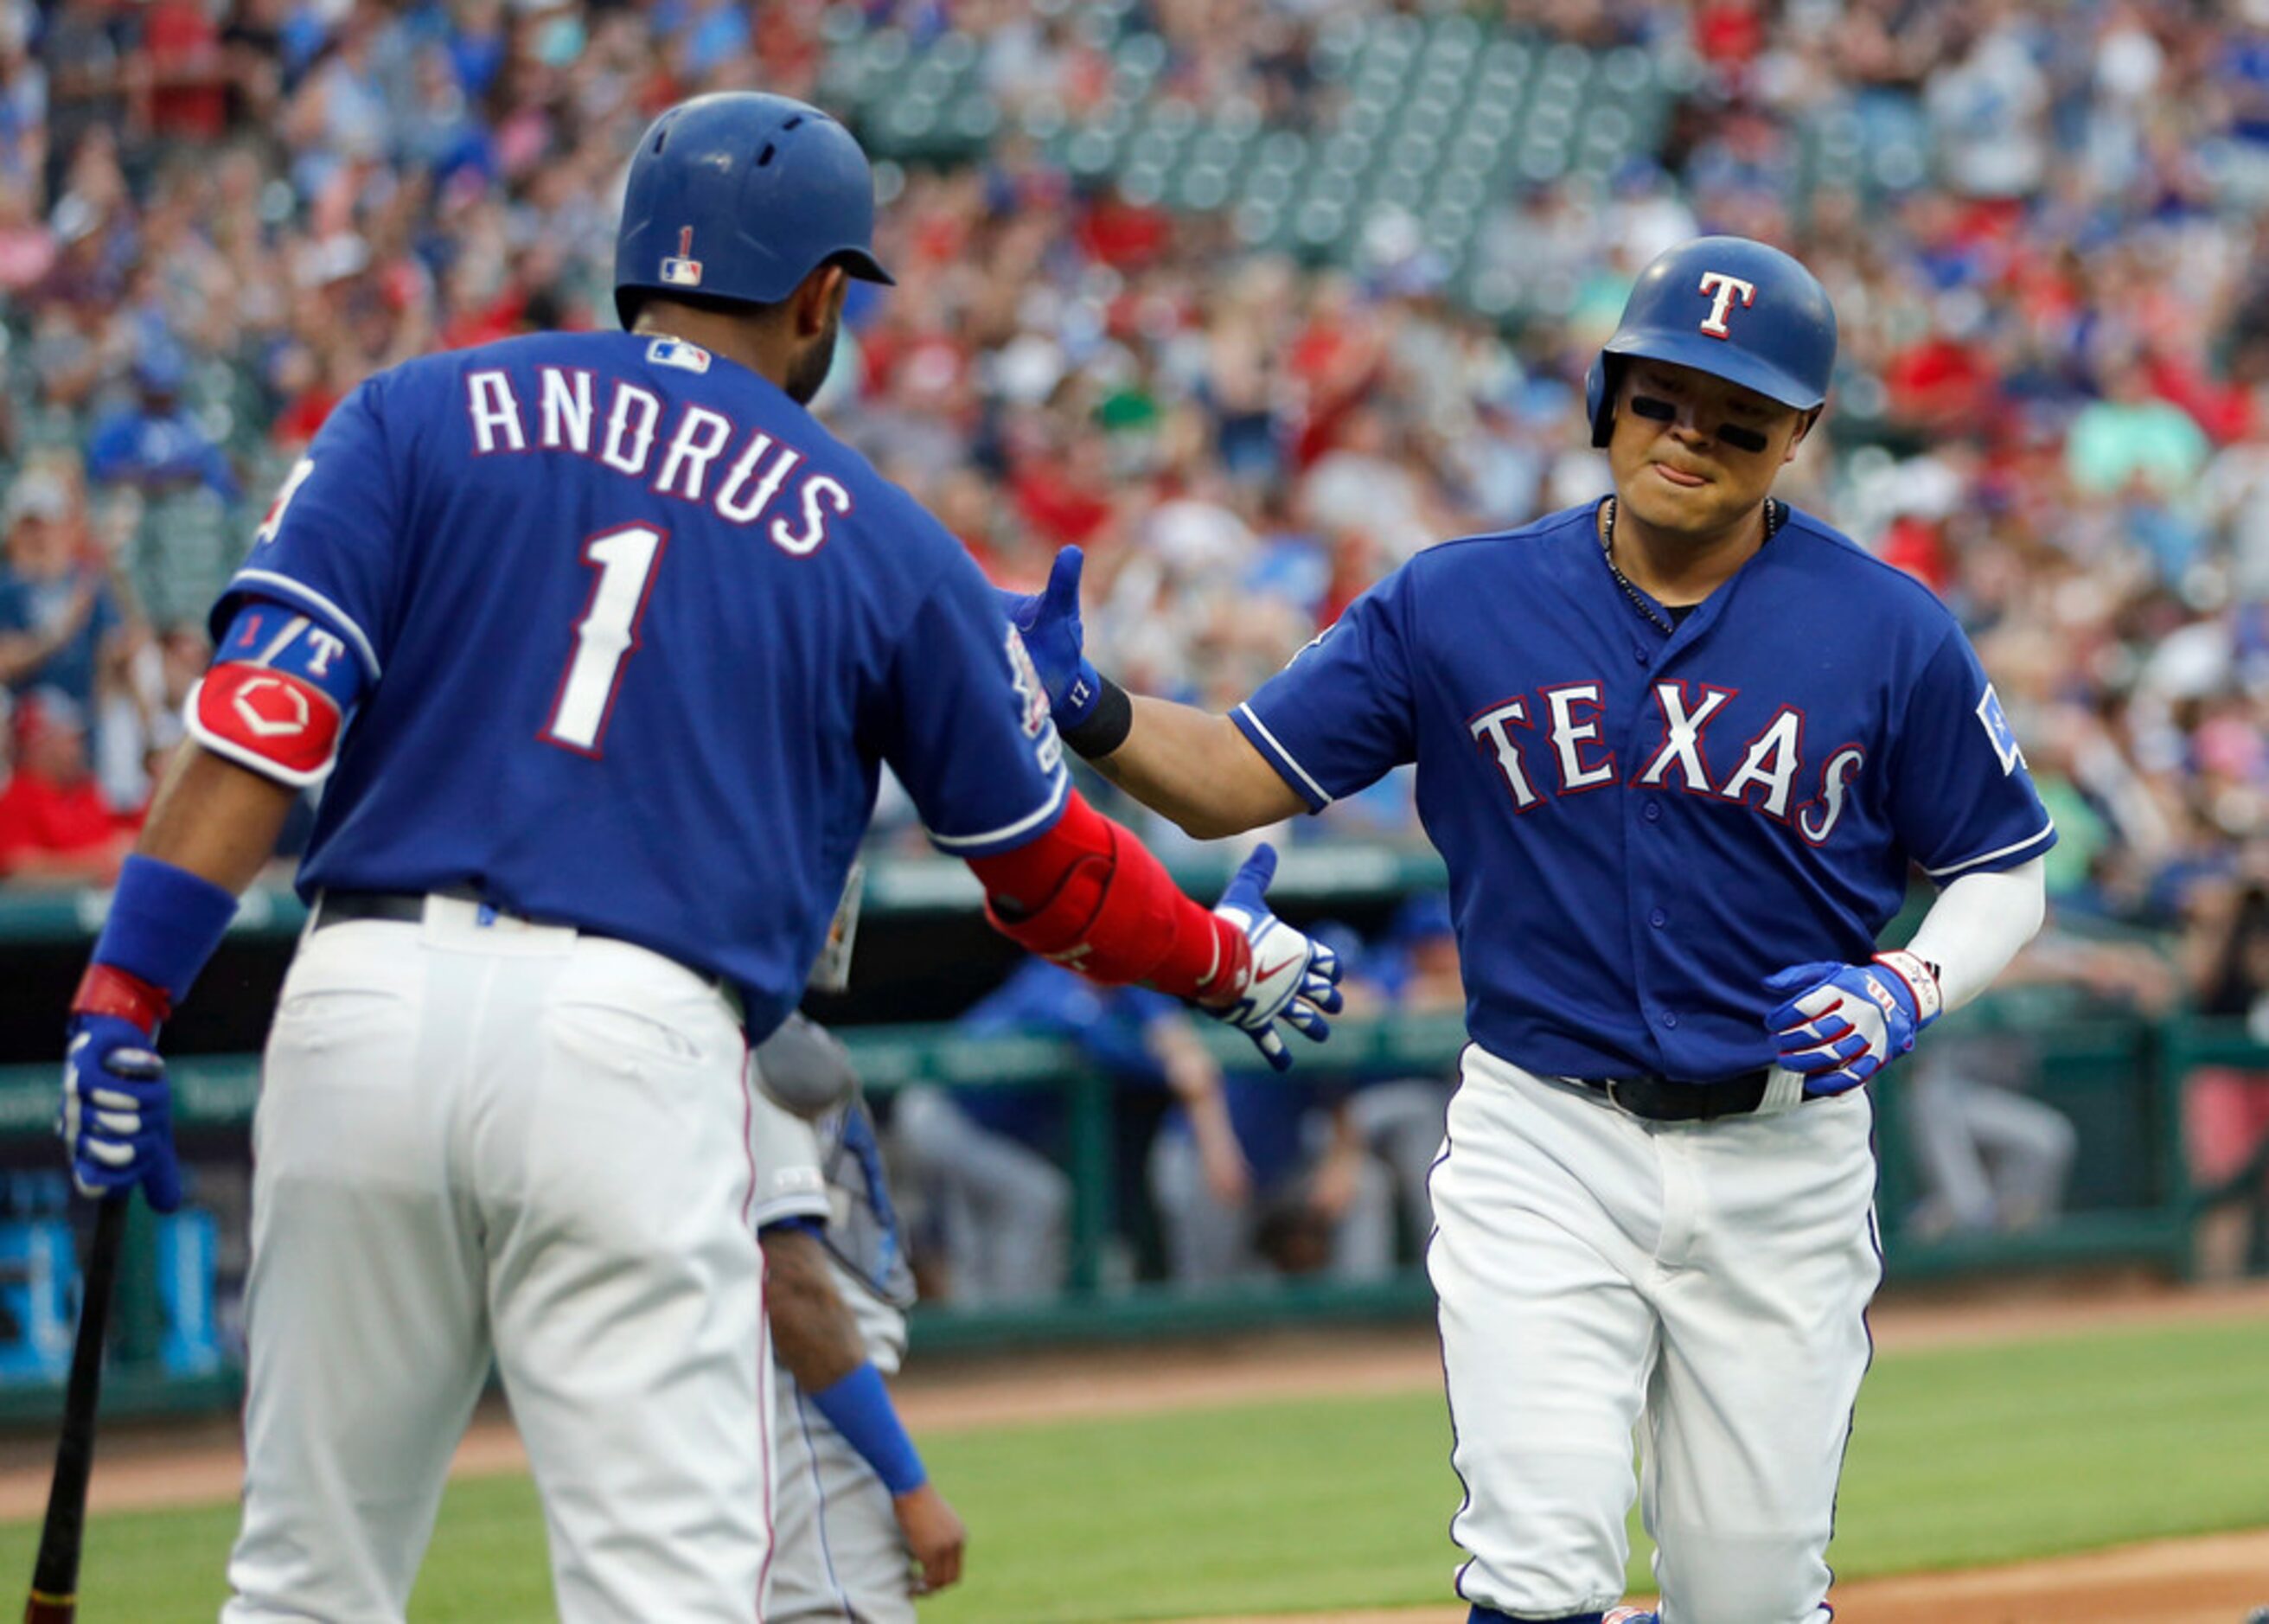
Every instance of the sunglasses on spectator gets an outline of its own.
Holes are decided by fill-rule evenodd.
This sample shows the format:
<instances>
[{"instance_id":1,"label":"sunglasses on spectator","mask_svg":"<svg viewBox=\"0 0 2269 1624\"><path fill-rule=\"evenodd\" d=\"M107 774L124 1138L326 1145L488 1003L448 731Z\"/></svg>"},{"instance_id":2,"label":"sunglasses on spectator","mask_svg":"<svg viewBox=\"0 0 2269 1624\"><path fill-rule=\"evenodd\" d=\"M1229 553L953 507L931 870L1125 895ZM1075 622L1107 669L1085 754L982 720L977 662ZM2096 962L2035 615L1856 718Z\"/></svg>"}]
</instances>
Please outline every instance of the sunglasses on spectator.
<instances>
[{"instance_id":1,"label":"sunglasses on spectator","mask_svg":"<svg viewBox=\"0 0 2269 1624\"><path fill-rule=\"evenodd\" d=\"M1760 430L1731 422L1723 422L1717 426L1714 437L1730 447L1749 454L1760 453L1765 450L1769 442L1768 435ZM1674 403L1657 396L1635 392L1629 399L1630 409L1637 416L1654 421L1667 423L1676 421L1678 408Z\"/></svg>"}]
</instances>

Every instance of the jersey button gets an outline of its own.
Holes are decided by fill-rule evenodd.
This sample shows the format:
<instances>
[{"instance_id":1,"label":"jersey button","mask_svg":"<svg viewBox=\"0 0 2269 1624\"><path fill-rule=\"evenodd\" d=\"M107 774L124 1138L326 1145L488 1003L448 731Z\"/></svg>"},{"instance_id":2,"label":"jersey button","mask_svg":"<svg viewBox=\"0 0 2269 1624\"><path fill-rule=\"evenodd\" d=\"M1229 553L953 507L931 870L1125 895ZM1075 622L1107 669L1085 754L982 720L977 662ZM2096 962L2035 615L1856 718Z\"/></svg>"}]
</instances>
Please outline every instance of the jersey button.
<instances>
[{"instance_id":1,"label":"jersey button","mask_svg":"<svg viewBox=\"0 0 2269 1624\"><path fill-rule=\"evenodd\" d=\"M1663 928L1667 924L1667 912L1659 907L1652 910L1649 916L1649 924L1656 928Z\"/></svg>"},{"instance_id":2,"label":"jersey button","mask_svg":"<svg viewBox=\"0 0 2269 1624\"><path fill-rule=\"evenodd\" d=\"M1679 1023L1679 1019L1676 1012L1669 1010L1662 1010L1659 1016L1659 1022L1665 1029L1675 1029Z\"/></svg>"},{"instance_id":3,"label":"jersey button","mask_svg":"<svg viewBox=\"0 0 2269 1624\"><path fill-rule=\"evenodd\" d=\"M1650 799L1643 803L1642 814L1645 820L1651 822L1659 821L1661 816L1661 808L1659 803L1656 801Z\"/></svg>"},{"instance_id":4,"label":"jersey button","mask_svg":"<svg viewBox=\"0 0 2269 1624\"><path fill-rule=\"evenodd\" d=\"M1635 661L1643 667L1650 662L1650 653L1644 646L1634 645L1633 650Z\"/></svg>"}]
</instances>

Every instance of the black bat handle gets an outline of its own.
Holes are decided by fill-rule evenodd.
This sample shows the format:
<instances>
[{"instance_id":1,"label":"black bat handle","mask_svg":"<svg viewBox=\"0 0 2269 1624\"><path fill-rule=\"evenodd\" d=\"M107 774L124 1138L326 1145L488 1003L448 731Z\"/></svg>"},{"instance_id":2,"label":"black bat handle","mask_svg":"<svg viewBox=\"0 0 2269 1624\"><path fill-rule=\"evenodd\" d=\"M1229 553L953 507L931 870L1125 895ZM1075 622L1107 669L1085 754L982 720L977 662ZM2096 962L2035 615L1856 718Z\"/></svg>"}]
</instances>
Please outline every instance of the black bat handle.
<instances>
[{"instance_id":1,"label":"black bat handle","mask_svg":"<svg viewBox=\"0 0 2269 1624\"><path fill-rule=\"evenodd\" d=\"M65 1406L47 1510L25 1617L27 1624L66 1624L75 1614L88 1485L91 1473L106 1329L130 1191L101 1201L84 1277L80 1319L68 1380Z\"/></svg>"}]
</instances>

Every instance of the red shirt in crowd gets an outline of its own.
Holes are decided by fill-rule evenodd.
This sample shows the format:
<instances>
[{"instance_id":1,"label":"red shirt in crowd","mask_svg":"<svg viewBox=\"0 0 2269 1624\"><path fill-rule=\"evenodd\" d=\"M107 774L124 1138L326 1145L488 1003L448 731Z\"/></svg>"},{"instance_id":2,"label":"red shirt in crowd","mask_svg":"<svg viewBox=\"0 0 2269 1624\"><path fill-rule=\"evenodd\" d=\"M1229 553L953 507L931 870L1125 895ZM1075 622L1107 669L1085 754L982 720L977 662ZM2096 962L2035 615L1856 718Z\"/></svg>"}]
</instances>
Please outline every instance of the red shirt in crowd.
<instances>
[{"instance_id":1,"label":"red shirt in crowd","mask_svg":"<svg viewBox=\"0 0 2269 1624\"><path fill-rule=\"evenodd\" d=\"M1039 461L1017 471L1011 483L1018 511L1035 531L1054 546L1089 543L1112 516L1110 498L1098 491L1081 488L1048 463Z\"/></svg>"},{"instance_id":2,"label":"red shirt in crowd","mask_svg":"<svg viewBox=\"0 0 2269 1624\"><path fill-rule=\"evenodd\" d=\"M122 826L104 801L92 776L74 786L63 786L42 776L18 771L0 791L0 877L15 873L30 855L91 855L115 843Z\"/></svg>"},{"instance_id":3,"label":"red shirt in crowd","mask_svg":"<svg viewBox=\"0 0 2269 1624\"><path fill-rule=\"evenodd\" d=\"M206 7L192 0L153 0L143 19L143 41L154 81L150 96L150 118L157 134L200 141L216 139L225 132L227 118L227 87L217 27Z\"/></svg>"}]
</instances>

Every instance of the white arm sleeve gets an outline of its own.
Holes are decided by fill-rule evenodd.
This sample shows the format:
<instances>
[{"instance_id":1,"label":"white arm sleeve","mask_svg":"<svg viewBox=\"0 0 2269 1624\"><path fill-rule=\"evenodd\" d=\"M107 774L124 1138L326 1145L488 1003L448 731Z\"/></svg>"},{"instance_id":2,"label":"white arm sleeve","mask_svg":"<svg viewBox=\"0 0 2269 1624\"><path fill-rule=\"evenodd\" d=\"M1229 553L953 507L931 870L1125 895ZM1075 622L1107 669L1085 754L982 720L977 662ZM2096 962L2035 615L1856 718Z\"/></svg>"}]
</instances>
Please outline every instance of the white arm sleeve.
<instances>
[{"instance_id":1,"label":"white arm sleeve","mask_svg":"<svg viewBox=\"0 0 2269 1624\"><path fill-rule=\"evenodd\" d=\"M2039 930L2045 914L2044 859L2036 858L2007 871L1966 873L1947 883L1918 927L1907 949L1939 968L1944 1009L1951 1012L1982 993Z\"/></svg>"}]
</instances>

